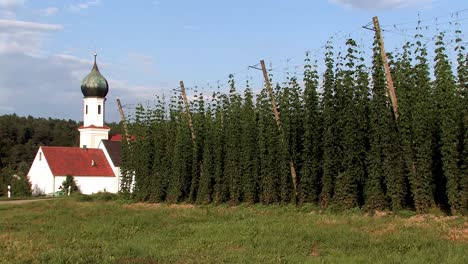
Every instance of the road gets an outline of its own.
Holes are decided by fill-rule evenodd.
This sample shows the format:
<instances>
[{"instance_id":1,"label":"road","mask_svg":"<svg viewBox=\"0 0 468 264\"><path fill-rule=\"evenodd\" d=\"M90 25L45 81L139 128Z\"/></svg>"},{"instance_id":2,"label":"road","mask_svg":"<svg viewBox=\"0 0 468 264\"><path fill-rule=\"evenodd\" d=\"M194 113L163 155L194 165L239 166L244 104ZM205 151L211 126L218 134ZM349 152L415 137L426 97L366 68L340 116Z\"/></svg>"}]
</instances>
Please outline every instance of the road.
<instances>
[{"instance_id":1,"label":"road","mask_svg":"<svg viewBox=\"0 0 468 264\"><path fill-rule=\"evenodd\" d=\"M33 202L44 201L54 200L56 198L49 198L45 199L38 199L20 200L2 200L0 201L0 205L19 204L24 204Z\"/></svg>"}]
</instances>

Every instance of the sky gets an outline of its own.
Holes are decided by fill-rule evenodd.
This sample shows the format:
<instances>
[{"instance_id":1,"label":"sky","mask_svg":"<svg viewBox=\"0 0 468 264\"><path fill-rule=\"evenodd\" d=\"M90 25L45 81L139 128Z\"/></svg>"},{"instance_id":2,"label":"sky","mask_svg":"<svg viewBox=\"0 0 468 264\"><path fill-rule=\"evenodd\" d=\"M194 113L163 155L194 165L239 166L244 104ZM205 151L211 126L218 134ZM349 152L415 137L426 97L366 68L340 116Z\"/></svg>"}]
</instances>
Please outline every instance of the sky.
<instances>
[{"instance_id":1,"label":"sky","mask_svg":"<svg viewBox=\"0 0 468 264\"><path fill-rule=\"evenodd\" d=\"M263 59L278 72L273 72L280 80L288 72L294 72L299 69L307 50L320 61L324 43L332 36L339 50L347 37L354 37L362 47L369 50L372 44L373 32L361 27L371 22L373 16L378 16L383 29L387 51L396 48L413 35L417 20L421 19L423 24L441 29L455 30L448 22L459 21L462 31L468 31L468 1L462 0L243 0L230 1L210 0L71 0L0 0L0 114L14 114L25 116L82 120L82 96L80 88L81 80L91 71L94 51L98 54L97 59L100 70L109 82L109 91L106 104L106 121L112 122L120 120L115 101L119 97L127 110L139 103L146 103L154 99L154 95L170 96L173 90L179 86L179 81L183 80L191 97L197 88L206 92L219 89L227 92L227 76L233 72L240 83L248 79L255 85L261 86L262 73L248 67Z\"/></svg>"}]
</instances>

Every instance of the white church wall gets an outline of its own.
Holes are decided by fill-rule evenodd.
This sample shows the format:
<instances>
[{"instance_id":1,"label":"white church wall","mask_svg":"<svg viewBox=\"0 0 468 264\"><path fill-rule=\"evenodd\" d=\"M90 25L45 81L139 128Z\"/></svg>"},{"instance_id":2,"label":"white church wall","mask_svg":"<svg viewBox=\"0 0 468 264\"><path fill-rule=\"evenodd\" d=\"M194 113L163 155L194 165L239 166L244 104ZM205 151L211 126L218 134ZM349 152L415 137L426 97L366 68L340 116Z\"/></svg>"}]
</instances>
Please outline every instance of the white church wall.
<instances>
[{"instance_id":1,"label":"white church wall","mask_svg":"<svg viewBox=\"0 0 468 264\"><path fill-rule=\"evenodd\" d=\"M83 129L79 129L80 133L80 147L82 147L85 145L89 148L98 148L99 143L103 140L108 139L108 135L109 129L103 129L85 128L81 128Z\"/></svg>"},{"instance_id":2,"label":"white church wall","mask_svg":"<svg viewBox=\"0 0 468 264\"><path fill-rule=\"evenodd\" d=\"M46 159L42 151L42 148L39 148L32 165L27 175L31 183L33 195L50 194L54 192L54 178Z\"/></svg>"},{"instance_id":3,"label":"white church wall","mask_svg":"<svg viewBox=\"0 0 468 264\"><path fill-rule=\"evenodd\" d=\"M113 177L79 176L73 176L74 179L77 185L80 189L81 193L86 194L91 194L100 192L104 192L104 191L112 193L118 193L118 182L117 177ZM60 187L65 180L67 176L55 176L55 181L56 191Z\"/></svg>"}]
</instances>

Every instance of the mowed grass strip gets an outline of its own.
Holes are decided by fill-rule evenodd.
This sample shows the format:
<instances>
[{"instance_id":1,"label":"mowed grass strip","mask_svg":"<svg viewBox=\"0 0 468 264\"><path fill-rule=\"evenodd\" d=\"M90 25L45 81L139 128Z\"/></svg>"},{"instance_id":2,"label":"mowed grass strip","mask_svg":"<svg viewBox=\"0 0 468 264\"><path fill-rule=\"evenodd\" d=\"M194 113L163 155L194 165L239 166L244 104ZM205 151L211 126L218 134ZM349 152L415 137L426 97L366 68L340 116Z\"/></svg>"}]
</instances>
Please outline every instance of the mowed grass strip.
<instances>
[{"instance_id":1,"label":"mowed grass strip","mask_svg":"<svg viewBox=\"0 0 468 264\"><path fill-rule=\"evenodd\" d=\"M349 211L345 213L320 212L311 207L244 205L236 207L151 204L124 204L117 202L78 202L72 199L62 199L19 205L0 205L0 263L426 263L468 263L468 226L466 217L450 217L426 215L410 216L381 215L371 216L359 211Z\"/></svg>"}]
</instances>

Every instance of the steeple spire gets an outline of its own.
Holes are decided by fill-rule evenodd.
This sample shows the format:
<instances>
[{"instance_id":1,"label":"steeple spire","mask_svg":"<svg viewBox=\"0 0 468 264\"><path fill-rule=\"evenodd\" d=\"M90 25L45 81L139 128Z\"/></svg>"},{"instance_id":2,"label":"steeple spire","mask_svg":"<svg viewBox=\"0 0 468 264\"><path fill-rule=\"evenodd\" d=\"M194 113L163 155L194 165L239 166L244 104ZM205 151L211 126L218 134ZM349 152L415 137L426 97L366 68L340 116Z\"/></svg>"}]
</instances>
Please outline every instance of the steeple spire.
<instances>
[{"instance_id":1,"label":"steeple spire","mask_svg":"<svg viewBox=\"0 0 468 264\"><path fill-rule=\"evenodd\" d=\"M108 92L108 83L106 79L102 75L99 71L97 64L97 54L95 51L94 56L94 63L93 67L91 71L83 80L81 84L81 91L85 97L105 97Z\"/></svg>"}]
</instances>

